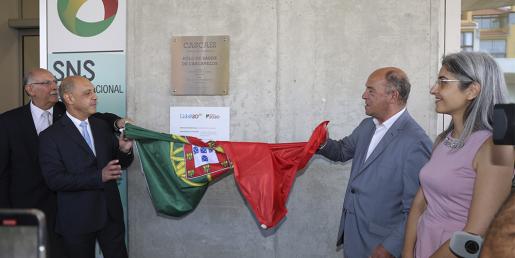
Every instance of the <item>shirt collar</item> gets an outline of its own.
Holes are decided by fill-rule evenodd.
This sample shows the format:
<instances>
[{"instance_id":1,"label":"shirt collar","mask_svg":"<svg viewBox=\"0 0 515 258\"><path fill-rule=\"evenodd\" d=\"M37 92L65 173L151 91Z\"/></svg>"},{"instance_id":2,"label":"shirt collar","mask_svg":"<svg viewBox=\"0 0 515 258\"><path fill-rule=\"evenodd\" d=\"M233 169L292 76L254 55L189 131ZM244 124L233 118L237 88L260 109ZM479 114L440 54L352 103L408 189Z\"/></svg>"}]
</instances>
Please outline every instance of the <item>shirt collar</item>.
<instances>
[{"instance_id":1,"label":"shirt collar","mask_svg":"<svg viewBox=\"0 0 515 258\"><path fill-rule=\"evenodd\" d=\"M66 110L66 114L71 120L77 128L80 128L80 124L82 121L74 117L67 111ZM88 123L89 126L89 122L87 118L86 120L83 120Z\"/></svg>"},{"instance_id":2,"label":"shirt collar","mask_svg":"<svg viewBox=\"0 0 515 258\"><path fill-rule=\"evenodd\" d=\"M50 112L51 115L53 115L53 107L47 110L44 110L40 108L35 105L34 105L32 101L30 101L30 108L32 113L35 118L37 118L41 117L42 113L44 113L46 111Z\"/></svg>"},{"instance_id":3,"label":"shirt collar","mask_svg":"<svg viewBox=\"0 0 515 258\"><path fill-rule=\"evenodd\" d=\"M397 120L406 110L406 107L404 107L404 108L388 119L381 124L376 118L373 118L373 121L377 129L378 126L379 127L383 126L387 128L385 129L389 129Z\"/></svg>"}]
</instances>

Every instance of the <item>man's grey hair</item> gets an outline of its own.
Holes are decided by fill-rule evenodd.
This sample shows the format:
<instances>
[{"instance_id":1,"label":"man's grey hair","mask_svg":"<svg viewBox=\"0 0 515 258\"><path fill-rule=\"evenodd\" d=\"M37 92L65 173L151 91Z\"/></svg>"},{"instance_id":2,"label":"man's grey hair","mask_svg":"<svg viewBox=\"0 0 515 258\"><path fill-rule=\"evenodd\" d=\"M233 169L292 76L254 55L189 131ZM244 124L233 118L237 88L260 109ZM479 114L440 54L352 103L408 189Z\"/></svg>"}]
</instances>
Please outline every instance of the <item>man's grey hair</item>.
<instances>
[{"instance_id":1,"label":"man's grey hair","mask_svg":"<svg viewBox=\"0 0 515 258\"><path fill-rule=\"evenodd\" d=\"M387 92L390 92L395 89L399 94L399 100L402 104L406 104L409 96L411 85L407 76L404 72L395 70L391 70L386 72L385 78L387 82L387 88L386 86Z\"/></svg>"},{"instance_id":2,"label":"man's grey hair","mask_svg":"<svg viewBox=\"0 0 515 258\"><path fill-rule=\"evenodd\" d=\"M25 73L23 77L22 86L23 87L28 84L30 83L28 82L32 82L32 79L34 75L34 73L31 69L31 71Z\"/></svg>"},{"instance_id":3,"label":"man's grey hair","mask_svg":"<svg viewBox=\"0 0 515 258\"><path fill-rule=\"evenodd\" d=\"M492 131L493 109L495 104L506 103L509 101L508 93L503 73L497 63L489 54L481 52L460 52L446 55L442 61L442 65L460 81L459 89L463 91L475 83L479 84L480 88L480 92L478 96L472 100L465 111L463 119L464 123L464 129L458 140L458 149L464 145L466 139L474 132L480 130L487 130ZM440 143L454 128L454 124L452 120L447 129L437 137L436 144Z\"/></svg>"},{"instance_id":4,"label":"man's grey hair","mask_svg":"<svg viewBox=\"0 0 515 258\"><path fill-rule=\"evenodd\" d=\"M51 73L45 69L41 68L34 68L36 69L32 69L24 74L22 82L22 87L24 87L29 84L33 83L34 77L37 73Z\"/></svg>"}]
</instances>

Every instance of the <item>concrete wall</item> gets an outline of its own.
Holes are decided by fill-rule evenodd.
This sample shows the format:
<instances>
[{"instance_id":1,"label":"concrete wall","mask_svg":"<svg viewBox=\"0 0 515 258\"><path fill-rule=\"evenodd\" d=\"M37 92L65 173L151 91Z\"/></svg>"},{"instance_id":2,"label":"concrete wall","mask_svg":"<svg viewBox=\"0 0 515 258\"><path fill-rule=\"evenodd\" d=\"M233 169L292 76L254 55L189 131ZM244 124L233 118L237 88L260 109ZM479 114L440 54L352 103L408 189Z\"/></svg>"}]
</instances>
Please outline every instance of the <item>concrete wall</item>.
<instances>
[{"instance_id":1,"label":"concrete wall","mask_svg":"<svg viewBox=\"0 0 515 258\"><path fill-rule=\"evenodd\" d=\"M307 140L313 128L322 120L330 120L329 130L332 138L340 138L350 133L365 116L361 97L366 79L372 70L382 66L398 66L406 70L411 79L413 86L408 106L409 111L432 137L436 132L436 115L433 110L432 97L428 94L430 82L437 76L438 56L440 0L389 0L385 1L339 0L311 1L304 0L220 1L194 0L190 1L168 0L142 1L128 0L128 90L128 115L143 127L165 132L169 131L169 106L229 106L231 110L231 139L237 141L287 142ZM345 187L349 177L350 163L334 163L316 156L305 169L299 173L289 198L287 218L275 230L261 230L238 190L232 177L225 178L211 186L198 208L187 216L177 219L159 217L153 209L137 159L129 170L129 252L132 257L342 257L341 250L336 250L335 243ZM230 35L230 94L226 96L171 96L171 37L175 35Z\"/></svg>"}]
</instances>

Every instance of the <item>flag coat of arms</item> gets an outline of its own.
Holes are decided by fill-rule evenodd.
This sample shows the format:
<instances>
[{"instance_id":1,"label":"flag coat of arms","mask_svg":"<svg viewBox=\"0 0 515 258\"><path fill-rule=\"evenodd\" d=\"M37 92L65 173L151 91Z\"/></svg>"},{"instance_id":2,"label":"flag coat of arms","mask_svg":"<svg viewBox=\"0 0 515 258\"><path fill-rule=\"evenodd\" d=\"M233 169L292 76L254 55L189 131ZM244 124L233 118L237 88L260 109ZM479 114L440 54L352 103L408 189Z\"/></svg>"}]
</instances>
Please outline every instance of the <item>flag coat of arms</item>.
<instances>
[{"instance_id":1,"label":"flag coat of arms","mask_svg":"<svg viewBox=\"0 0 515 258\"><path fill-rule=\"evenodd\" d=\"M235 180L240 190L263 228L271 228L278 224L287 213L286 202L297 171L303 168L327 137L327 120L317 126L308 142L271 144L267 143L218 141L204 142L199 138L154 132L131 124L126 124L125 135L135 140L142 167L153 203L158 213L179 217L195 209L205 192L210 182L234 170Z\"/></svg>"}]
</instances>

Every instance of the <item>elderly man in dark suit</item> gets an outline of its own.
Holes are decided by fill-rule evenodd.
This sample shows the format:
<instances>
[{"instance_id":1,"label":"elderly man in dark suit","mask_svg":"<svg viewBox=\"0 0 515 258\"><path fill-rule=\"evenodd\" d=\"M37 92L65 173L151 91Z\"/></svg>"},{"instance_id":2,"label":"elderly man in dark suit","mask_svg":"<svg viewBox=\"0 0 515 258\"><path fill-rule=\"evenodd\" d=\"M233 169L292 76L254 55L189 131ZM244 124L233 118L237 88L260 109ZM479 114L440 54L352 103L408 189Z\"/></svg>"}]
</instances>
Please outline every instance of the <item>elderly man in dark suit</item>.
<instances>
[{"instance_id":1,"label":"elderly man in dark suit","mask_svg":"<svg viewBox=\"0 0 515 258\"><path fill-rule=\"evenodd\" d=\"M59 237L53 232L56 212L56 196L54 192L50 191L43 179L40 168L38 155L39 143L38 134L47 127L61 118L66 110L64 104L58 101L57 82L54 76L48 70L37 68L27 73L24 78L24 89L31 99L30 103L21 107L8 111L0 115L0 208L35 208L45 212L49 237L49 257L64 257L63 247L59 244ZM113 114L98 114L96 115L112 124L123 125L123 120Z\"/></svg>"},{"instance_id":2,"label":"elderly man in dark suit","mask_svg":"<svg viewBox=\"0 0 515 258\"><path fill-rule=\"evenodd\" d=\"M328 139L318 153L332 160L344 162L353 159L352 168L346 192L338 237L338 245L343 243L344 258L365 258L400 257L404 238L404 230L407 217L413 198L419 187L418 177L420 168L425 164L431 154L431 141L422 129L408 113L406 105L410 90L410 84L406 75L402 70L392 67L385 67L375 71L368 77L362 97L365 101L365 111L370 117L363 120L352 134L338 141Z\"/></svg>"},{"instance_id":3,"label":"elderly man in dark suit","mask_svg":"<svg viewBox=\"0 0 515 258\"><path fill-rule=\"evenodd\" d=\"M69 76L62 81L59 92L67 108L66 114L59 120L40 134L40 163L43 175L50 189L57 192L57 207L56 232L63 236L66 251L70 257L94 257L95 240L97 240L105 257L127 257L124 233L123 211L116 181L121 175L121 168L129 166L133 159L132 150L132 141L123 137L117 138L112 134L109 124L102 120L91 117L96 111L97 98L93 86L89 80L80 76Z\"/></svg>"}]
</instances>

